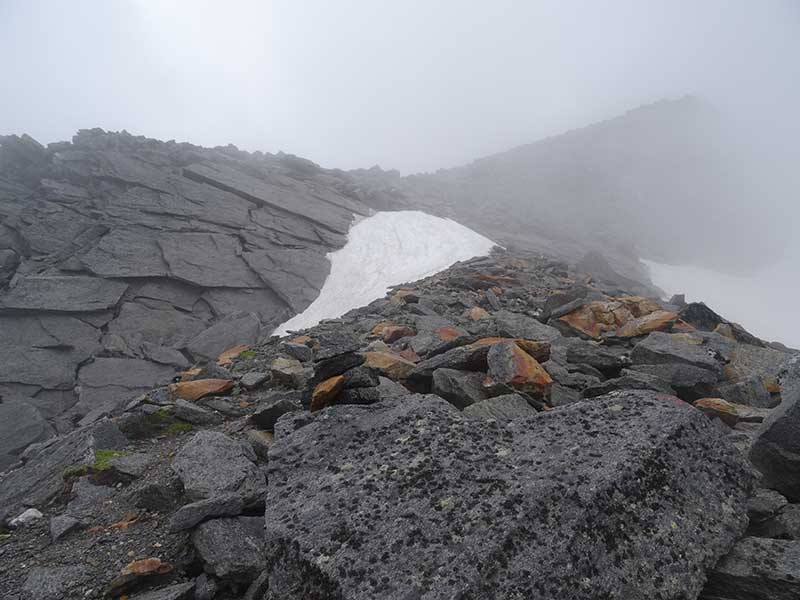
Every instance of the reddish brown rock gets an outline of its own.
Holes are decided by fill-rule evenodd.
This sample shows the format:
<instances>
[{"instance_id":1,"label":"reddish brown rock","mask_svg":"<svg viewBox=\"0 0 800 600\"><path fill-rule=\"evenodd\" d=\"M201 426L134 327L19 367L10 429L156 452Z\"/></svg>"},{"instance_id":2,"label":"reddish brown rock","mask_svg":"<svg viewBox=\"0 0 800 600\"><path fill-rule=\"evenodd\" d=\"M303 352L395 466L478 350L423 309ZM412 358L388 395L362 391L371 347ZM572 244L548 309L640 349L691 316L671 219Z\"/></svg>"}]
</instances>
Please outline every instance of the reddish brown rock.
<instances>
[{"instance_id":1,"label":"reddish brown rock","mask_svg":"<svg viewBox=\"0 0 800 600\"><path fill-rule=\"evenodd\" d=\"M466 336L468 334L466 332L460 329L455 327L445 326L446 327L441 327L434 330L434 334L443 341L451 341L460 337Z\"/></svg>"},{"instance_id":2,"label":"reddish brown rock","mask_svg":"<svg viewBox=\"0 0 800 600\"><path fill-rule=\"evenodd\" d=\"M198 375L202 372L202 369L198 367L192 368L185 371L180 374L180 382L190 381L194 379Z\"/></svg>"},{"instance_id":3,"label":"reddish brown rock","mask_svg":"<svg viewBox=\"0 0 800 600\"><path fill-rule=\"evenodd\" d=\"M405 359L414 363L418 363L421 360L418 354L411 348L407 348L399 352L399 356Z\"/></svg>"},{"instance_id":4,"label":"reddish brown rock","mask_svg":"<svg viewBox=\"0 0 800 600\"><path fill-rule=\"evenodd\" d=\"M509 341L513 342L523 350L539 362L546 362L550 356L550 344L547 342L541 342L537 341L513 338L492 337L482 338L468 345L467 347L474 348Z\"/></svg>"},{"instance_id":5,"label":"reddish brown rock","mask_svg":"<svg viewBox=\"0 0 800 600\"><path fill-rule=\"evenodd\" d=\"M408 360L397 354L390 352L367 352L363 354L365 360L364 365L379 371L382 374L392 380L401 380L407 378L416 366L415 363Z\"/></svg>"},{"instance_id":6,"label":"reddish brown rock","mask_svg":"<svg viewBox=\"0 0 800 600\"><path fill-rule=\"evenodd\" d=\"M477 321L484 318L488 317L489 313L484 309L478 306L475 306L467 311L467 316L473 321Z\"/></svg>"},{"instance_id":7,"label":"reddish brown rock","mask_svg":"<svg viewBox=\"0 0 800 600\"><path fill-rule=\"evenodd\" d=\"M762 422L765 417L770 413L769 409L761 409L733 403L720 398L703 398L694 402L694 406L710 416L717 417L731 428L740 422Z\"/></svg>"},{"instance_id":8,"label":"reddish brown rock","mask_svg":"<svg viewBox=\"0 0 800 600\"><path fill-rule=\"evenodd\" d=\"M312 394L312 401L310 407L311 412L319 410L329 405L336 397L340 393L344 386L345 378L343 375L337 375L321 382L316 386Z\"/></svg>"},{"instance_id":9,"label":"reddish brown rock","mask_svg":"<svg viewBox=\"0 0 800 600\"><path fill-rule=\"evenodd\" d=\"M488 372L487 385L501 383L509 385L517 390L529 393L536 396L542 396L549 390L552 380L549 374L535 359L522 349L513 341L501 341L492 345L487 356Z\"/></svg>"},{"instance_id":10,"label":"reddish brown rock","mask_svg":"<svg viewBox=\"0 0 800 600\"><path fill-rule=\"evenodd\" d=\"M190 401L194 401L207 396L224 394L231 390L234 384L232 380L226 379L199 379L201 380L183 381L169 385L169 389L172 395L176 398Z\"/></svg>"},{"instance_id":11,"label":"reddish brown rock","mask_svg":"<svg viewBox=\"0 0 800 600\"><path fill-rule=\"evenodd\" d=\"M392 343L404 337L410 337L415 335L414 330L407 326L395 325L391 325L384 328L382 332L382 338L385 343Z\"/></svg>"},{"instance_id":12,"label":"reddish brown rock","mask_svg":"<svg viewBox=\"0 0 800 600\"><path fill-rule=\"evenodd\" d=\"M619 337L634 337L648 334L653 331L663 331L671 328L678 318L678 314L668 311L659 310L629 321L617 329L616 334Z\"/></svg>"},{"instance_id":13,"label":"reddish brown rock","mask_svg":"<svg viewBox=\"0 0 800 600\"><path fill-rule=\"evenodd\" d=\"M235 358L236 358L243 352L249 350L249 345L238 345L234 347L227 350L220 354L217 360L217 364L220 366L227 366L231 364Z\"/></svg>"},{"instance_id":14,"label":"reddish brown rock","mask_svg":"<svg viewBox=\"0 0 800 600\"><path fill-rule=\"evenodd\" d=\"M604 300L598 300L585 304L579 308L558 318L572 328L592 338L599 338L604 332L617 332L627 324L631 322L661 310L660 306L651 300L638 296L628 296ZM648 327L647 320L639 326ZM631 329L635 330L638 325L633 325ZM677 315L673 320L677 320Z\"/></svg>"}]
</instances>

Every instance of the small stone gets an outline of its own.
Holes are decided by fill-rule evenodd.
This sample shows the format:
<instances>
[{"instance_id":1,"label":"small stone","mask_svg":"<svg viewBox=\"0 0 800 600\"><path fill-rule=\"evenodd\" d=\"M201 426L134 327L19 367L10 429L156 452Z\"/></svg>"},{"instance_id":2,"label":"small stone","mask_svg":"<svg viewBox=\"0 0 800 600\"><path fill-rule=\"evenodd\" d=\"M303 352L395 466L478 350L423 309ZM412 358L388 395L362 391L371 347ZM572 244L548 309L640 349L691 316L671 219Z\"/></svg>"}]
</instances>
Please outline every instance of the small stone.
<instances>
[{"instance_id":1,"label":"small stone","mask_svg":"<svg viewBox=\"0 0 800 600\"><path fill-rule=\"evenodd\" d=\"M338 375L320 382L314 389L312 395L312 399L310 407L311 412L317 411L330 404L344 387L345 379L343 375Z\"/></svg>"},{"instance_id":2,"label":"small stone","mask_svg":"<svg viewBox=\"0 0 800 600\"><path fill-rule=\"evenodd\" d=\"M226 367L232 364L234 360L243 352L249 350L249 345L237 345L225 351L218 356L217 360L217 364L222 367Z\"/></svg>"},{"instance_id":3,"label":"small stone","mask_svg":"<svg viewBox=\"0 0 800 600\"><path fill-rule=\"evenodd\" d=\"M249 430L245 434L257 456L264 461L268 461L268 451L274 440L274 432L255 430Z\"/></svg>"},{"instance_id":4,"label":"small stone","mask_svg":"<svg viewBox=\"0 0 800 600\"><path fill-rule=\"evenodd\" d=\"M733 427L740 422L748 422L755 423L762 422L768 415L770 411L763 409L758 409L730 402L721 398L702 398L694 402L694 406L710 416L717 417L728 426Z\"/></svg>"},{"instance_id":5,"label":"small stone","mask_svg":"<svg viewBox=\"0 0 800 600\"><path fill-rule=\"evenodd\" d=\"M754 493L749 500L747 507L748 513L751 523L763 521L775 514L789 502L782 494L774 490L759 488Z\"/></svg>"},{"instance_id":6,"label":"small stone","mask_svg":"<svg viewBox=\"0 0 800 600\"><path fill-rule=\"evenodd\" d=\"M287 355L302 362L308 362L313 360L314 356L313 349L304 343L285 342L280 345L281 351Z\"/></svg>"},{"instance_id":7,"label":"small stone","mask_svg":"<svg viewBox=\"0 0 800 600\"><path fill-rule=\"evenodd\" d=\"M243 387L249 390L257 388L264 384L269 379L269 373L256 371L252 372L248 372L241 377L240 382Z\"/></svg>"},{"instance_id":8,"label":"small stone","mask_svg":"<svg viewBox=\"0 0 800 600\"><path fill-rule=\"evenodd\" d=\"M191 401L195 401L207 396L221 395L231 390L234 384L232 380L228 379L199 379L195 380L175 383L170 385L169 388L175 398Z\"/></svg>"},{"instance_id":9,"label":"small stone","mask_svg":"<svg viewBox=\"0 0 800 600\"><path fill-rule=\"evenodd\" d=\"M278 357L270 364L270 373L274 381L286 385L293 387L300 387L304 376L304 369L302 363L295 358Z\"/></svg>"},{"instance_id":10,"label":"small stone","mask_svg":"<svg viewBox=\"0 0 800 600\"><path fill-rule=\"evenodd\" d=\"M174 416L179 419L186 422L197 425L212 425L220 423L223 421L222 415L206 409L185 400L179 399L175 402Z\"/></svg>"},{"instance_id":11,"label":"small stone","mask_svg":"<svg viewBox=\"0 0 800 600\"><path fill-rule=\"evenodd\" d=\"M43 518L43 514L35 508L29 508L16 517L10 520L9 525L12 529L14 529L25 526L39 519Z\"/></svg>"},{"instance_id":12,"label":"small stone","mask_svg":"<svg viewBox=\"0 0 800 600\"><path fill-rule=\"evenodd\" d=\"M135 596L134 600L191 600L196 597L196 586L195 582L189 582L149 591Z\"/></svg>"},{"instance_id":13,"label":"small stone","mask_svg":"<svg viewBox=\"0 0 800 600\"><path fill-rule=\"evenodd\" d=\"M50 522L50 533L52 541L57 541L71 532L81 528L83 525L80 520L68 514L54 516Z\"/></svg>"},{"instance_id":14,"label":"small stone","mask_svg":"<svg viewBox=\"0 0 800 600\"><path fill-rule=\"evenodd\" d=\"M168 531L175 532L191 528L208 519L218 517L228 517L237 516L242 513L244 506L241 496L232 493L228 493L185 505L173 514L168 523Z\"/></svg>"},{"instance_id":15,"label":"small stone","mask_svg":"<svg viewBox=\"0 0 800 600\"><path fill-rule=\"evenodd\" d=\"M390 344L402 338L414 336L415 334L414 330L407 326L402 326L392 325L384 328L382 332L382 338L385 343Z\"/></svg>"},{"instance_id":16,"label":"small stone","mask_svg":"<svg viewBox=\"0 0 800 600\"><path fill-rule=\"evenodd\" d=\"M463 410L473 404L486 399L489 395L483 385L484 375L480 373L444 368L440 368L433 372L431 392L443 398L458 408Z\"/></svg>"},{"instance_id":17,"label":"small stone","mask_svg":"<svg viewBox=\"0 0 800 600\"><path fill-rule=\"evenodd\" d=\"M194 600L214 600L216 597L218 589L218 585L214 579L202 572L195 580Z\"/></svg>"},{"instance_id":18,"label":"small stone","mask_svg":"<svg viewBox=\"0 0 800 600\"><path fill-rule=\"evenodd\" d=\"M364 364L368 367L376 370L385 376L393 380L401 380L407 378L416 367L415 363L405 359L398 355L390 352L367 352L363 355L365 360Z\"/></svg>"},{"instance_id":19,"label":"small stone","mask_svg":"<svg viewBox=\"0 0 800 600\"><path fill-rule=\"evenodd\" d=\"M284 414L302 409L300 402L292 395L286 394L297 394L297 392L292 392L284 393L278 392L268 396L266 400L256 408L249 418L250 422L261 430L272 431L278 419Z\"/></svg>"}]
</instances>

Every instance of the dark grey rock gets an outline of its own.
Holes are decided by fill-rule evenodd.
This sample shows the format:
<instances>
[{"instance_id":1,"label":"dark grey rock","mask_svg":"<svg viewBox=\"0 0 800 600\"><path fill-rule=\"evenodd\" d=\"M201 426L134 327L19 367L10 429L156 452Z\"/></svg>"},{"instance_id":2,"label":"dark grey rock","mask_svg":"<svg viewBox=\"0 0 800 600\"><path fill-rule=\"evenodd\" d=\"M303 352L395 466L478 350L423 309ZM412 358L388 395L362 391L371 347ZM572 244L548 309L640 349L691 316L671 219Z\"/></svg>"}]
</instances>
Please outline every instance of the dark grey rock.
<instances>
[{"instance_id":1,"label":"dark grey rock","mask_svg":"<svg viewBox=\"0 0 800 600\"><path fill-rule=\"evenodd\" d=\"M631 365L628 370L645 373L657 377L670 385L683 400L691 401L706 397L714 397L714 387L719 377L715 371L686 364L676 363L666 363L662 364L642 365Z\"/></svg>"},{"instance_id":2,"label":"dark grey rock","mask_svg":"<svg viewBox=\"0 0 800 600\"><path fill-rule=\"evenodd\" d=\"M262 401L250 416L250 422L261 430L272 431L278 419L284 414L295 411L301 410L302 406L298 399L297 394L276 392Z\"/></svg>"},{"instance_id":3,"label":"dark grey rock","mask_svg":"<svg viewBox=\"0 0 800 600\"><path fill-rule=\"evenodd\" d=\"M787 363L787 369L781 379L782 393L782 402L764 421L750 451L750 458L754 464L764 475L763 486L776 490L794 502L800 501L800 355Z\"/></svg>"},{"instance_id":4,"label":"dark grey rock","mask_svg":"<svg viewBox=\"0 0 800 600\"><path fill-rule=\"evenodd\" d=\"M154 457L149 454L141 452L128 454L111 458L108 462L110 467L118 478L129 481L140 478L145 475L154 461Z\"/></svg>"},{"instance_id":5,"label":"dark grey rock","mask_svg":"<svg viewBox=\"0 0 800 600\"><path fill-rule=\"evenodd\" d=\"M623 370L621 376L586 388L583 392L584 398L591 398L603 395L618 390L650 390L664 394L675 395L675 391L666 382L655 376L650 375L646 373L635 371Z\"/></svg>"},{"instance_id":6,"label":"dark grey rock","mask_svg":"<svg viewBox=\"0 0 800 600\"><path fill-rule=\"evenodd\" d=\"M171 517L168 524L168 531L175 532L192 528L198 524L211 518L222 517L232 517L240 515L245 507L242 497L237 494L228 493L202 500L182 506Z\"/></svg>"},{"instance_id":7,"label":"dark grey rock","mask_svg":"<svg viewBox=\"0 0 800 600\"><path fill-rule=\"evenodd\" d=\"M213 600L216 598L219 587L216 582L215 579L202 572L195 580L194 600Z\"/></svg>"},{"instance_id":8,"label":"dark grey rock","mask_svg":"<svg viewBox=\"0 0 800 600\"><path fill-rule=\"evenodd\" d=\"M9 308L30 311L36 310L64 312L85 312L101 310L115 307L129 286L126 282L87 277L43 276L28 276L19 280L0 300L0 305Z\"/></svg>"},{"instance_id":9,"label":"dark grey rock","mask_svg":"<svg viewBox=\"0 0 800 600\"><path fill-rule=\"evenodd\" d=\"M207 329L201 332L189 341L186 348L194 357L211 359L215 359L224 351L241 344L253 345L258 341L261 331L261 321L254 313L236 313L228 315Z\"/></svg>"},{"instance_id":10,"label":"dark grey rock","mask_svg":"<svg viewBox=\"0 0 800 600\"><path fill-rule=\"evenodd\" d=\"M566 358L568 362L578 364L586 364L609 376L614 374L618 374L622 368L630 364L630 360L621 351L604 347L593 342L575 339L568 345L566 352Z\"/></svg>"},{"instance_id":11,"label":"dark grey rock","mask_svg":"<svg viewBox=\"0 0 800 600\"><path fill-rule=\"evenodd\" d=\"M576 402L582 399L582 394L578 391L559 384L553 384L550 389L550 393L549 404L554 407L565 406Z\"/></svg>"},{"instance_id":12,"label":"dark grey rock","mask_svg":"<svg viewBox=\"0 0 800 600\"><path fill-rule=\"evenodd\" d=\"M730 552L712 569L708 572L708 581L701 596L701 600L794 600L800 596L800 542L747 537L737 543Z\"/></svg>"},{"instance_id":13,"label":"dark grey rock","mask_svg":"<svg viewBox=\"0 0 800 600\"><path fill-rule=\"evenodd\" d=\"M241 377L240 382L243 387L249 390L257 388L266 382L269 378L269 373L256 371L246 373Z\"/></svg>"},{"instance_id":14,"label":"dark grey rock","mask_svg":"<svg viewBox=\"0 0 800 600\"><path fill-rule=\"evenodd\" d=\"M0 455L17 455L31 444L43 441L55 435L55 431L36 408L28 402L21 400L14 400L0 402Z\"/></svg>"},{"instance_id":15,"label":"dark grey rock","mask_svg":"<svg viewBox=\"0 0 800 600\"><path fill-rule=\"evenodd\" d=\"M273 381L291 387L297 388L301 387L304 380L305 372L303 365L297 359L281 357L277 357L270 365L270 373Z\"/></svg>"},{"instance_id":16,"label":"dark grey rock","mask_svg":"<svg viewBox=\"0 0 800 600\"><path fill-rule=\"evenodd\" d=\"M371 369L361 366L363 367L356 367L345 372L344 375L344 388L348 389L359 388L374 387L379 384L379 379L377 374Z\"/></svg>"},{"instance_id":17,"label":"dark grey rock","mask_svg":"<svg viewBox=\"0 0 800 600\"><path fill-rule=\"evenodd\" d=\"M68 514L54 516L50 521L50 535L53 542L57 541L71 532L79 529L83 527L83 523L77 518Z\"/></svg>"},{"instance_id":18,"label":"dark grey rock","mask_svg":"<svg viewBox=\"0 0 800 600\"><path fill-rule=\"evenodd\" d=\"M561 333L553 327L544 324L532 317L519 313L512 312L507 310L500 310L492 315L497 331L500 336L529 339L530 340L551 342L561 337Z\"/></svg>"},{"instance_id":19,"label":"dark grey rock","mask_svg":"<svg viewBox=\"0 0 800 600\"><path fill-rule=\"evenodd\" d=\"M129 495L130 501L134 506L153 512L165 513L171 511L178 499L178 493L172 486L160 484L149 483L132 491Z\"/></svg>"},{"instance_id":20,"label":"dark grey rock","mask_svg":"<svg viewBox=\"0 0 800 600\"><path fill-rule=\"evenodd\" d=\"M69 468L92 464L95 459L94 453L96 449L122 450L129 442L115 424L109 421L103 421L86 428L80 429L58 439L34 452L23 466L0 477L0 506L11 508L24 504L31 506L41 505L63 490L63 472Z\"/></svg>"},{"instance_id":21,"label":"dark grey rock","mask_svg":"<svg viewBox=\"0 0 800 600\"><path fill-rule=\"evenodd\" d=\"M430 379L437 369L444 368L468 371L484 371L488 368L487 357L491 345L487 344L482 346L472 347L466 346L454 348L442 353L421 361L412 372L409 379L414 380L421 380Z\"/></svg>"},{"instance_id":22,"label":"dark grey rock","mask_svg":"<svg viewBox=\"0 0 800 600\"><path fill-rule=\"evenodd\" d=\"M755 407L766 408L772 408L778 403L773 401L760 376L754 376L738 382L722 383L717 385L718 395L728 401L737 404Z\"/></svg>"},{"instance_id":23,"label":"dark grey rock","mask_svg":"<svg viewBox=\"0 0 800 600\"><path fill-rule=\"evenodd\" d=\"M535 414L536 410L531 406L526 399L518 394L506 394L476 402L468 406L464 409L464 414L474 418L486 420L490 419L494 419L500 422L529 417Z\"/></svg>"},{"instance_id":24,"label":"dark grey rock","mask_svg":"<svg viewBox=\"0 0 800 600\"><path fill-rule=\"evenodd\" d=\"M301 344L289 342L285 342L280 345L281 351L291 357L303 362L307 362L313 360L314 356L312 349L304 344Z\"/></svg>"},{"instance_id":25,"label":"dark grey rock","mask_svg":"<svg viewBox=\"0 0 800 600\"><path fill-rule=\"evenodd\" d=\"M445 368L440 368L433 372L431 392L443 398L458 408L462 410L477 402L484 400L489 396L483 386L484 374Z\"/></svg>"},{"instance_id":26,"label":"dark grey rock","mask_svg":"<svg viewBox=\"0 0 800 600\"><path fill-rule=\"evenodd\" d=\"M114 496L115 489L104 486L94 484L85 477L81 477L74 482L72 486L72 497L67 505L65 513L83 522L88 522L93 520L100 516L105 510L104 503Z\"/></svg>"},{"instance_id":27,"label":"dark grey rock","mask_svg":"<svg viewBox=\"0 0 800 600\"><path fill-rule=\"evenodd\" d=\"M637 392L584 402L506 424L469 419L438 397L415 395L366 407L338 406L327 409L290 435L278 437L270 453L266 548L270 582L265 599L466 597L492 599L519 597L586 599L607 596L634 599L693 597L701 591L706 569L730 548L747 524L745 514L736 510L749 496L754 479L736 450L717 434L705 417L687 405ZM352 443L356 435L370 443Z\"/></svg>"},{"instance_id":28,"label":"dark grey rock","mask_svg":"<svg viewBox=\"0 0 800 600\"><path fill-rule=\"evenodd\" d=\"M80 588L91 580L91 573L87 567L81 565L77 566L47 567L32 567L22 587L21 591L25 600L68 600L80 593Z\"/></svg>"},{"instance_id":29,"label":"dark grey rock","mask_svg":"<svg viewBox=\"0 0 800 600\"><path fill-rule=\"evenodd\" d=\"M220 579L249 583L257 577L265 567L265 553L264 522L262 517L236 517L207 521L199 526L192 535L192 541L203 564L205 572Z\"/></svg>"},{"instance_id":30,"label":"dark grey rock","mask_svg":"<svg viewBox=\"0 0 800 600\"><path fill-rule=\"evenodd\" d=\"M401 384L384 377L379 377L379 382L377 389L383 399L395 398L395 399L412 394L411 392Z\"/></svg>"},{"instance_id":31,"label":"dark grey rock","mask_svg":"<svg viewBox=\"0 0 800 600\"><path fill-rule=\"evenodd\" d=\"M643 340L636 345L630 354L634 364L649 364L682 363L710 370L719 373L720 365L713 354L705 347L687 343L663 332L652 332Z\"/></svg>"},{"instance_id":32,"label":"dark grey rock","mask_svg":"<svg viewBox=\"0 0 800 600\"><path fill-rule=\"evenodd\" d=\"M175 417L186 422L198 425L211 425L221 423L223 419L222 415L199 406L194 403L179 399L175 401L174 414Z\"/></svg>"},{"instance_id":33,"label":"dark grey rock","mask_svg":"<svg viewBox=\"0 0 800 600\"><path fill-rule=\"evenodd\" d=\"M186 582L155 590L152 590L135 596L135 600L190 600L194 597L195 587L195 582Z\"/></svg>"},{"instance_id":34,"label":"dark grey rock","mask_svg":"<svg viewBox=\"0 0 800 600\"><path fill-rule=\"evenodd\" d=\"M774 515L789 502L782 494L774 490L759 488L754 493L748 501L747 507L748 513L751 523L762 521Z\"/></svg>"},{"instance_id":35,"label":"dark grey rock","mask_svg":"<svg viewBox=\"0 0 800 600\"><path fill-rule=\"evenodd\" d=\"M800 540L800 504L787 504L775 515L757 523L752 523L748 531L748 535L759 537L794 540Z\"/></svg>"},{"instance_id":36,"label":"dark grey rock","mask_svg":"<svg viewBox=\"0 0 800 600\"><path fill-rule=\"evenodd\" d=\"M377 387L368 387L345 389L337 396L336 404L374 404L382 399L380 391Z\"/></svg>"},{"instance_id":37,"label":"dark grey rock","mask_svg":"<svg viewBox=\"0 0 800 600\"><path fill-rule=\"evenodd\" d=\"M219 432L201 431L194 435L192 439L184 445L173 460L172 467L182 482L187 496L195 501L214 497L230 491L242 496L246 505L262 503L266 487L264 475L254 463L255 456L251 459L252 451L246 444L232 439Z\"/></svg>"}]
</instances>

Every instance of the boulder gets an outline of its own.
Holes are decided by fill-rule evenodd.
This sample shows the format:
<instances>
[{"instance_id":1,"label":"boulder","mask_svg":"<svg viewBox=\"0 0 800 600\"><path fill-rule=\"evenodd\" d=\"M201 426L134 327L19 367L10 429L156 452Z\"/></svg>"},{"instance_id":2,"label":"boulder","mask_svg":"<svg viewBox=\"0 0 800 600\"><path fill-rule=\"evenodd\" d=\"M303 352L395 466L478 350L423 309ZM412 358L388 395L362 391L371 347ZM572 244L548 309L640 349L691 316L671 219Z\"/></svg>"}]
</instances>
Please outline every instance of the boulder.
<instances>
[{"instance_id":1,"label":"boulder","mask_svg":"<svg viewBox=\"0 0 800 600\"><path fill-rule=\"evenodd\" d=\"M556 329L542 323L536 319L527 315L506 310L499 310L492 315L497 332L501 336L539 341L551 342L560 337L561 333Z\"/></svg>"},{"instance_id":2,"label":"boulder","mask_svg":"<svg viewBox=\"0 0 800 600\"><path fill-rule=\"evenodd\" d=\"M661 364L639 364L628 366L629 370L645 373L659 378L669 384L684 401L692 401L704 397L712 396L719 377L717 372L712 370L682 363L663 363Z\"/></svg>"},{"instance_id":3,"label":"boulder","mask_svg":"<svg viewBox=\"0 0 800 600\"><path fill-rule=\"evenodd\" d=\"M272 431L277 420L284 414L303 409L297 392L274 392L265 398L256 408L250 416L250 422L260 429L267 431Z\"/></svg>"},{"instance_id":4,"label":"boulder","mask_svg":"<svg viewBox=\"0 0 800 600\"><path fill-rule=\"evenodd\" d=\"M744 405L731 403L721 398L701 398L693 403L695 407L699 409L710 416L716 417L731 427L733 427L740 422L761 423L769 413L768 410L752 408Z\"/></svg>"},{"instance_id":5,"label":"boulder","mask_svg":"<svg viewBox=\"0 0 800 600\"><path fill-rule=\"evenodd\" d=\"M757 523L752 523L748 531L748 535L759 537L794 540L800 540L800 504L787 504L781 508L777 514Z\"/></svg>"},{"instance_id":6,"label":"boulder","mask_svg":"<svg viewBox=\"0 0 800 600\"><path fill-rule=\"evenodd\" d=\"M188 582L174 585L136 595L134 600L192 600L195 595L195 582Z\"/></svg>"},{"instance_id":7,"label":"boulder","mask_svg":"<svg viewBox=\"0 0 800 600\"><path fill-rule=\"evenodd\" d=\"M209 520L200 525L192 535L192 542L204 567L205 572L220 579L248 583L255 579L265 567L264 522L262 517L238 517Z\"/></svg>"},{"instance_id":8,"label":"boulder","mask_svg":"<svg viewBox=\"0 0 800 600\"><path fill-rule=\"evenodd\" d=\"M0 455L17 455L31 444L43 441L55 435L55 431L36 408L26 401L22 400L0 401Z\"/></svg>"},{"instance_id":9,"label":"boulder","mask_svg":"<svg viewBox=\"0 0 800 600\"><path fill-rule=\"evenodd\" d=\"M788 503L787 499L782 495L774 490L758 488L747 502L748 516L752 524L766 520L774 515Z\"/></svg>"},{"instance_id":10,"label":"boulder","mask_svg":"<svg viewBox=\"0 0 800 600\"><path fill-rule=\"evenodd\" d=\"M300 387L304 376L304 368L301 362L294 358L278 357L270 364L270 374L275 382L292 387Z\"/></svg>"},{"instance_id":11,"label":"boulder","mask_svg":"<svg viewBox=\"0 0 800 600\"><path fill-rule=\"evenodd\" d=\"M412 372L416 371L416 364L392 352L366 352L363 354L364 360L364 365L369 368L373 369L390 379L395 380L402 380L408 378Z\"/></svg>"},{"instance_id":12,"label":"boulder","mask_svg":"<svg viewBox=\"0 0 800 600\"><path fill-rule=\"evenodd\" d=\"M50 521L50 527L49 527L51 539L54 543L71 532L80 529L84 524L78 519L68 514L54 516Z\"/></svg>"},{"instance_id":13,"label":"boulder","mask_svg":"<svg viewBox=\"0 0 800 600\"><path fill-rule=\"evenodd\" d=\"M310 409L313 412L321 409L331 404L344 387L345 379L344 375L337 375L323 381L316 385L312 393L312 399Z\"/></svg>"},{"instance_id":14,"label":"boulder","mask_svg":"<svg viewBox=\"0 0 800 600\"><path fill-rule=\"evenodd\" d=\"M650 390L671 395L675 392L667 383L657 377L636 371L623 370L621 376L617 378L607 380L597 384L587 387L583 392L584 398L591 398L604 395L614 391L623 390Z\"/></svg>"},{"instance_id":15,"label":"boulder","mask_svg":"<svg viewBox=\"0 0 800 600\"><path fill-rule=\"evenodd\" d=\"M707 569L730 548L746 527L746 517L740 509L751 492L754 478L737 452L701 414L675 398L638 392L579 403L502 425L468 418L437 396L411 395L398 402L390 400L366 407L336 405L287 436L277 437L270 454L266 516L266 552L270 586L263 599L381 598L385 600L416 598L462 598L503 599L522 597L575 600L608 597L638 599L694 597L701 591Z\"/></svg>"},{"instance_id":16,"label":"boulder","mask_svg":"<svg viewBox=\"0 0 800 600\"><path fill-rule=\"evenodd\" d=\"M176 398L191 401L196 401L207 396L215 396L225 394L233 388L233 381L229 379L198 379L190 381L182 381L168 386L170 392Z\"/></svg>"},{"instance_id":17,"label":"boulder","mask_svg":"<svg viewBox=\"0 0 800 600\"><path fill-rule=\"evenodd\" d=\"M223 422L223 417L219 414L182 399L178 399L175 404L174 411L174 416L178 419L196 425L213 425Z\"/></svg>"},{"instance_id":18,"label":"boulder","mask_svg":"<svg viewBox=\"0 0 800 600\"><path fill-rule=\"evenodd\" d=\"M236 441L219 432L201 431L181 448L172 463L172 468L182 481L186 495L194 501L210 498L230 492L240 495L244 500L246 505L257 505L262 502L266 488L264 475L256 465L254 452L247 444Z\"/></svg>"},{"instance_id":19,"label":"boulder","mask_svg":"<svg viewBox=\"0 0 800 600\"><path fill-rule=\"evenodd\" d=\"M800 501L800 355L787 362L787 369L781 378L782 392L782 402L764 421L750 452L750 458L755 466L762 472L764 486L778 491L794 502Z\"/></svg>"},{"instance_id":20,"label":"boulder","mask_svg":"<svg viewBox=\"0 0 800 600\"><path fill-rule=\"evenodd\" d=\"M716 373L720 371L720 364L716 359L713 353L701 346L687 342L685 338L660 332L653 332L635 346L631 353L631 358L634 364L658 364L681 363L709 370Z\"/></svg>"},{"instance_id":21,"label":"boulder","mask_svg":"<svg viewBox=\"0 0 800 600\"><path fill-rule=\"evenodd\" d=\"M708 572L708 581L701 596L701 600L794 600L800 596L800 541L790 541L748 537L738 542L728 554Z\"/></svg>"},{"instance_id":22,"label":"boulder","mask_svg":"<svg viewBox=\"0 0 800 600\"><path fill-rule=\"evenodd\" d=\"M741 381L718 384L717 391L721 397L730 402L742 405L761 408L771 408L777 405L777 401L773 401L771 394L766 388L761 377L753 376Z\"/></svg>"},{"instance_id":23,"label":"boulder","mask_svg":"<svg viewBox=\"0 0 800 600\"><path fill-rule=\"evenodd\" d=\"M472 404L488 398L488 394L483 385L484 374L445 368L439 368L433 374L431 392L443 398L458 408L463 410Z\"/></svg>"},{"instance_id":24,"label":"boulder","mask_svg":"<svg viewBox=\"0 0 800 600\"><path fill-rule=\"evenodd\" d=\"M508 385L517 390L537 396L545 395L553 381L549 374L534 358L524 351L514 341L504 341L492 345L487 355L488 374L492 382Z\"/></svg>"}]
</instances>

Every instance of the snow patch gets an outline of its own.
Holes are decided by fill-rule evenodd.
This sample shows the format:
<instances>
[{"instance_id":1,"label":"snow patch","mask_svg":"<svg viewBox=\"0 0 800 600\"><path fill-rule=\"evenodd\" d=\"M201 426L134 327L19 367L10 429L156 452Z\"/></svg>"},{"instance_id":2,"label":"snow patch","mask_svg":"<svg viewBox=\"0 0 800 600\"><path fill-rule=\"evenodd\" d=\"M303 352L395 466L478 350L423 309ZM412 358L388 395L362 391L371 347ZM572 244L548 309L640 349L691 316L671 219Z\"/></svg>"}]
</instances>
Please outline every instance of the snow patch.
<instances>
[{"instance_id":1,"label":"snow patch","mask_svg":"<svg viewBox=\"0 0 800 600\"><path fill-rule=\"evenodd\" d=\"M389 287L423 278L443 270L458 261L488 254L496 244L489 239L452 220L433 216L420 211L397 211L393 212L380 212L359 221L349 231L347 244L342 248L327 255L331 265L331 271L317 299L303 312L278 327L272 335L283 335L290 331L304 329L318 324L321 320L338 317L350 310L384 297Z\"/></svg>"}]
</instances>

